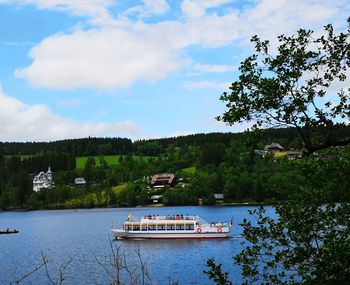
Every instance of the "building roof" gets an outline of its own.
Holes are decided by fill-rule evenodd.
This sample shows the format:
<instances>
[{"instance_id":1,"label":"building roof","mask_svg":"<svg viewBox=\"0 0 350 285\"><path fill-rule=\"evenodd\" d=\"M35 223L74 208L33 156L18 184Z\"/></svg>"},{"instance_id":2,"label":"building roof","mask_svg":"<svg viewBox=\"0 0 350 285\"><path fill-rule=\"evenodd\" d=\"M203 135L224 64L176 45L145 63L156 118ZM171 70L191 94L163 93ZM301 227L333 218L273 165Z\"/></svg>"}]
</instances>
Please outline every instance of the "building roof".
<instances>
[{"instance_id":1,"label":"building roof","mask_svg":"<svg viewBox=\"0 0 350 285\"><path fill-rule=\"evenodd\" d=\"M161 199L162 197L162 195L154 195L149 198L151 199L153 200L154 199Z\"/></svg>"},{"instance_id":2,"label":"building roof","mask_svg":"<svg viewBox=\"0 0 350 285\"><path fill-rule=\"evenodd\" d=\"M266 145L264 148L264 150L268 150L266 151L273 149L275 149L284 150L284 149L280 144L276 143L271 143L270 145Z\"/></svg>"},{"instance_id":3,"label":"building roof","mask_svg":"<svg viewBox=\"0 0 350 285\"><path fill-rule=\"evenodd\" d=\"M217 200L223 200L224 198L224 194L213 194L214 198Z\"/></svg>"},{"instance_id":4,"label":"building roof","mask_svg":"<svg viewBox=\"0 0 350 285\"><path fill-rule=\"evenodd\" d=\"M86 184L86 182L84 178L82 177L77 177L76 179L75 177L74 183L77 184Z\"/></svg>"},{"instance_id":5,"label":"building roof","mask_svg":"<svg viewBox=\"0 0 350 285\"><path fill-rule=\"evenodd\" d=\"M175 174L169 173L171 174L165 173L161 173L163 174L157 174L153 175L151 181L151 185L158 184L169 184L173 183L175 176Z\"/></svg>"}]
</instances>

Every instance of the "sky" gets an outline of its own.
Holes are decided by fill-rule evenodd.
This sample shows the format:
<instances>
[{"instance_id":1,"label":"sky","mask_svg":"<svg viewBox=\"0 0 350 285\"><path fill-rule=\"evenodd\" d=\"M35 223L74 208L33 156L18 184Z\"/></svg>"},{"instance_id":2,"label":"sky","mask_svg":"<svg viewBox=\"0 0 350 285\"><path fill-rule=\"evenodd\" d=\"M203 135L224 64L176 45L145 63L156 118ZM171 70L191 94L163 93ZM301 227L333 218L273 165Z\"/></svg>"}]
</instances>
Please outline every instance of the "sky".
<instances>
[{"instance_id":1,"label":"sky","mask_svg":"<svg viewBox=\"0 0 350 285\"><path fill-rule=\"evenodd\" d=\"M49 141L87 137L125 137L133 140L176 136L198 133L221 132L240 132L247 128L247 124L229 126L214 119L225 111L225 104L219 100L220 96L239 75L238 68L241 61L254 51L249 39L255 34L274 43L279 34L293 34L300 28L313 29L316 33L323 30L325 24L332 23L336 29L343 29L350 14L350 0L344 0L125 0L0 0L0 141Z\"/></svg>"}]
</instances>

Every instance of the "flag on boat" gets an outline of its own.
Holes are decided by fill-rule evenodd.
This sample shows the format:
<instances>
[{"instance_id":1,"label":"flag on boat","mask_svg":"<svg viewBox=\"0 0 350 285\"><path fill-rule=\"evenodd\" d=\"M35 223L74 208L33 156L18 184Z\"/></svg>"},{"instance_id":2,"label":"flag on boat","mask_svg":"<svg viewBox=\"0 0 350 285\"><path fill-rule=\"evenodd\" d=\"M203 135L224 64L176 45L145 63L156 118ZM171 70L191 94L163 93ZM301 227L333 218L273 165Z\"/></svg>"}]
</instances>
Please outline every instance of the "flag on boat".
<instances>
[{"instance_id":1,"label":"flag on boat","mask_svg":"<svg viewBox=\"0 0 350 285\"><path fill-rule=\"evenodd\" d=\"M115 227L113 222L111 222L111 229L114 229Z\"/></svg>"},{"instance_id":2,"label":"flag on boat","mask_svg":"<svg viewBox=\"0 0 350 285\"><path fill-rule=\"evenodd\" d=\"M128 220L132 218L132 214L130 212L127 217L127 221Z\"/></svg>"},{"instance_id":3,"label":"flag on boat","mask_svg":"<svg viewBox=\"0 0 350 285\"><path fill-rule=\"evenodd\" d=\"M229 227L231 227L233 226L233 219L232 217L229 225Z\"/></svg>"}]
</instances>

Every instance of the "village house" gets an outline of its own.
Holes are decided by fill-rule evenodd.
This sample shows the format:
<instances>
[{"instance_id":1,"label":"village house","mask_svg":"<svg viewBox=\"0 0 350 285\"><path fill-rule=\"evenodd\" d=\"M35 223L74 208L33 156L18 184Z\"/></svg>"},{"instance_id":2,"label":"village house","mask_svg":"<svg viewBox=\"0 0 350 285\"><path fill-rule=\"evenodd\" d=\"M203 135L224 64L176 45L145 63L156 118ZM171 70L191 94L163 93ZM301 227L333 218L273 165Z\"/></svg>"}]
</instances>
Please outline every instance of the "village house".
<instances>
[{"instance_id":1,"label":"village house","mask_svg":"<svg viewBox=\"0 0 350 285\"><path fill-rule=\"evenodd\" d=\"M275 153L284 151L284 149L280 144L276 143L271 143L273 144L267 145L265 146L264 149L266 152Z\"/></svg>"},{"instance_id":2,"label":"village house","mask_svg":"<svg viewBox=\"0 0 350 285\"><path fill-rule=\"evenodd\" d=\"M213 194L216 204L220 204L224 202L224 194L219 193L217 194Z\"/></svg>"},{"instance_id":3,"label":"village house","mask_svg":"<svg viewBox=\"0 0 350 285\"><path fill-rule=\"evenodd\" d=\"M46 173L42 171L37 175L34 177L33 182L33 191L37 192L44 188L51 188L53 185L53 178L51 169L49 167L47 172Z\"/></svg>"},{"instance_id":4,"label":"village house","mask_svg":"<svg viewBox=\"0 0 350 285\"><path fill-rule=\"evenodd\" d=\"M300 151L289 151L287 154L288 159L299 159L303 157L303 153Z\"/></svg>"},{"instance_id":5,"label":"village house","mask_svg":"<svg viewBox=\"0 0 350 285\"><path fill-rule=\"evenodd\" d=\"M74 181L75 186L82 187L86 185L86 180L82 177L76 177Z\"/></svg>"},{"instance_id":6,"label":"village house","mask_svg":"<svg viewBox=\"0 0 350 285\"><path fill-rule=\"evenodd\" d=\"M165 188L171 188L175 186L175 174L169 173L171 174L165 173L161 173L163 174L156 174L152 176L151 183L151 187L156 189Z\"/></svg>"},{"instance_id":7,"label":"village house","mask_svg":"<svg viewBox=\"0 0 350 285\"><path fill-rule=\"evenodd\" d=\"M150 201L151 199L154 204L161 203L162 199L162 195L154 195L150 197Z\"/></svg>"},{"instance_id":8,"label":"village house","mask_svg":"<svg viewBox=\"0 0 350 285\"><path fill-rule=\"evenodd\" d=\"M254 150L255 154L259 155L263 157L264 157L269 154L273 154L277 153L282 152L285 150L280 144L276 143L272 143L270 144L265 146L264 149L260 149Z\"/></svg>"}]
</instances>

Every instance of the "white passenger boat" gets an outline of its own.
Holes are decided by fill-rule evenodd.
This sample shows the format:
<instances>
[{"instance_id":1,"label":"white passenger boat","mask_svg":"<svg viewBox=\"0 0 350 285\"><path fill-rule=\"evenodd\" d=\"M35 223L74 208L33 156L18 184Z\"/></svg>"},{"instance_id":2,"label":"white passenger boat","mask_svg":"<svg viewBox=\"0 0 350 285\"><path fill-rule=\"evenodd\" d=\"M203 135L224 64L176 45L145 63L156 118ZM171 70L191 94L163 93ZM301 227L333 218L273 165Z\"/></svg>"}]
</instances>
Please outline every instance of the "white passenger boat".
<instances>
[{"instance_id":1,"label":"white passenger boat","mask_svg":"<svg viewBox=\"0 0 350 285\"><path fill-rule=\"evenodd\" d=\"M192 216L186 215L177 215L167 216L149 215L144 217L140 220L135 220L129 213L127 220L123 223L123 227L119 229L112 228L111 230L116 239L191 239L226 238L230 237L230 227L232 226L232 222L229 224L225 222L214 222L208 223L196 215Z\"/></svg>"}]
</instances>

